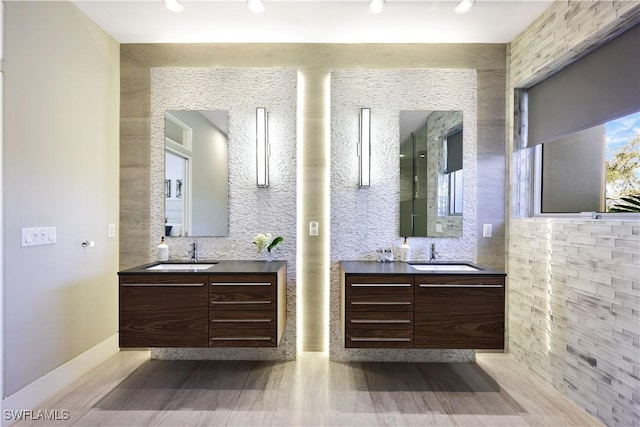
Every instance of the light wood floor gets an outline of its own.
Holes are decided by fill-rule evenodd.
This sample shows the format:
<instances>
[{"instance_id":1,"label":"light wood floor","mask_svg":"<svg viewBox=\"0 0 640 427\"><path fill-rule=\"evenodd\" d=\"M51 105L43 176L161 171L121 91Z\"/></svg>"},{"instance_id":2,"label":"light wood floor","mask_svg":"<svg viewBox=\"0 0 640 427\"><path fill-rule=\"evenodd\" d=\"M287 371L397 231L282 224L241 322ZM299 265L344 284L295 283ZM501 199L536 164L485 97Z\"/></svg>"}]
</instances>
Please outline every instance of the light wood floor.
<instances>
[{"instance_id":1,"label":"light wood floor","mask_svg":"<svg viewBox=\"0 0 640 427\"><path fill-rule=\"evenodd\" d=\"M589 426L602 424L546 384L534 378L510 356L501 354L479 354L477 363L464 364L331 362L322 353L302 353L295 362L221 361L150 361L148 352L127 351L118 354L45 403L39 410L69 410L68 421L23 421L15 425L149 426L416 426Z\"/></svg>"}]
</instances>

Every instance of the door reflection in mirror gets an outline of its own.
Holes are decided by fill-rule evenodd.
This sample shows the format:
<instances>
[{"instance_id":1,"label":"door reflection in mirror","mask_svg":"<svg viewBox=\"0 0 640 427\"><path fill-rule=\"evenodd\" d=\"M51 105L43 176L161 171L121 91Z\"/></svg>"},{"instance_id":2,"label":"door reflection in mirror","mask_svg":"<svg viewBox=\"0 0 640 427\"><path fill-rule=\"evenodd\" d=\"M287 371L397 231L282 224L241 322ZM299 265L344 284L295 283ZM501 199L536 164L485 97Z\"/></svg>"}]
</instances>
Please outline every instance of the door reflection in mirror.
<instances>
[{"instance_id":1,"label":"door reflection in mirror","mask_svg":"<svg viewBox=\"0 0 640 427\"><path fill-rule=\"evenodd\" d=\"M165 114L165 180L171 180L171 186L170 197L165 197L165 233L171 236L228 236L228 112L209 110L168 110Z\"/></svg>"}]
</instances>

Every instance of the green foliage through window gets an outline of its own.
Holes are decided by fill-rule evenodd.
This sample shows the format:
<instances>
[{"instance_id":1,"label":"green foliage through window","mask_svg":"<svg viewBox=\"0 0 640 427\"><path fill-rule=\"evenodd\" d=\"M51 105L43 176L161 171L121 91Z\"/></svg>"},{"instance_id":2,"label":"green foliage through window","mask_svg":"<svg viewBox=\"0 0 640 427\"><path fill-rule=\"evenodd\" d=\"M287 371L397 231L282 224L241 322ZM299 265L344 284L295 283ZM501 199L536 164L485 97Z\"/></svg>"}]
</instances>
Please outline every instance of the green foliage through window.
<instances>
[{"instance_id":1,"label":"green foliage through window","mask_svg":"<svg viewBox=\"0 0 640 427\"><path fill-rule=\"evenodd\" d=\"M606 126L607 149L606 172L606 202L607 212L640 212L639 206L640 192L640 113L635 113L628 116L608 122Z\"/></svg>"}]
</instances>

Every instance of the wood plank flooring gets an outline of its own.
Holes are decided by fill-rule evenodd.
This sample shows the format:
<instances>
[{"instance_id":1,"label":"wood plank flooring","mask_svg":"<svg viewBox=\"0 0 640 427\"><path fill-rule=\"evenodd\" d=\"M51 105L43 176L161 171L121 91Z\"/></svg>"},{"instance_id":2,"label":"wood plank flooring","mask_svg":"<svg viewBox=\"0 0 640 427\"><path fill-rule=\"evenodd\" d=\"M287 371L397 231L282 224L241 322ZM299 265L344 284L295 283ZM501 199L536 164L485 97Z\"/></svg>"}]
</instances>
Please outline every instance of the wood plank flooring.
<instances>
[{"instance_id":1,"label":"wood plank flooring","mask_svg":"<svg viewBox=\"0 0 640 427\"><path fill-rule=\"evenodd\" d=\"M479 354L477 363L460 364L361 362L336 363L321 353L302 353L292 362L230 361L150 361L148 352L125 351L118 354L42 405L39 410L69 410L70 419L57 421L20 421L17 426L209 426L596 426L601 424L546 384L534 378L510 356L501 354Z\"/></svg>"}]
</instances>

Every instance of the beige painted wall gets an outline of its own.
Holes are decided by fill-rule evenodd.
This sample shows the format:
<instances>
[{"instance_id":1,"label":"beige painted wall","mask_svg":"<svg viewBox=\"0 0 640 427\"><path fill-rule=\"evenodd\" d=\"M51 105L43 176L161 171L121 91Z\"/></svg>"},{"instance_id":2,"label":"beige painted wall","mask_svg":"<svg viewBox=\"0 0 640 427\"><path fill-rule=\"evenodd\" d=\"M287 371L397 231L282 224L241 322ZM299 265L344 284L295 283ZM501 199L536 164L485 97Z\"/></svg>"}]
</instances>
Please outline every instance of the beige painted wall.
<instances>
[{"instance_id":1,"label":"beige painted wall","mask_svg":"<svg viewBox=\"0 0 640 427\"><path fill-rule=\"evenodd\" d=\"M69 2L5 2L5 91L4 200L5 206L4 243L4 395L10 395L117 332L117 292L118 238L107 239L107 224L118 224L119 186L118 106L119 102L119 45ZM57 226L57 241L55 245L20 248L20 228ZM80 245L84 239L95 241L95 247L87 250Z\"/></svg>"},{"instance_id":2,"label":"beige painted wall","mask_svg":"<svg viewBox=\"0 0 640 427\"><path fill-rule=\"evenodd\" d=\"M297 151L298 175L297 274L296 293L302 295L297 312L301 319L298 337L303 337L297 348L308 351L326 350L328 310L324 302L329 281L330 230L328 205L330 152L329 147L329 76L332 69L428 69L433 68L476 69L478 85L478 147L477 170L478 201L476 225L480 231L483 223L493 223L493 238L477 238L477 262L496 268L504 268L505 108L505 45L463 44L332 45L328 44L134 44L121 46L121 218L122 228L120 254L122 268L153 260L150 214L150 67L207 67L230 68L253 67L265 68L274 67L294 68L298 70L298 132ZM308 236L308 221L319 221L321 234L317 237ZM204 239L200 245L213 244Z\"/></svg>"}]
</instances>

